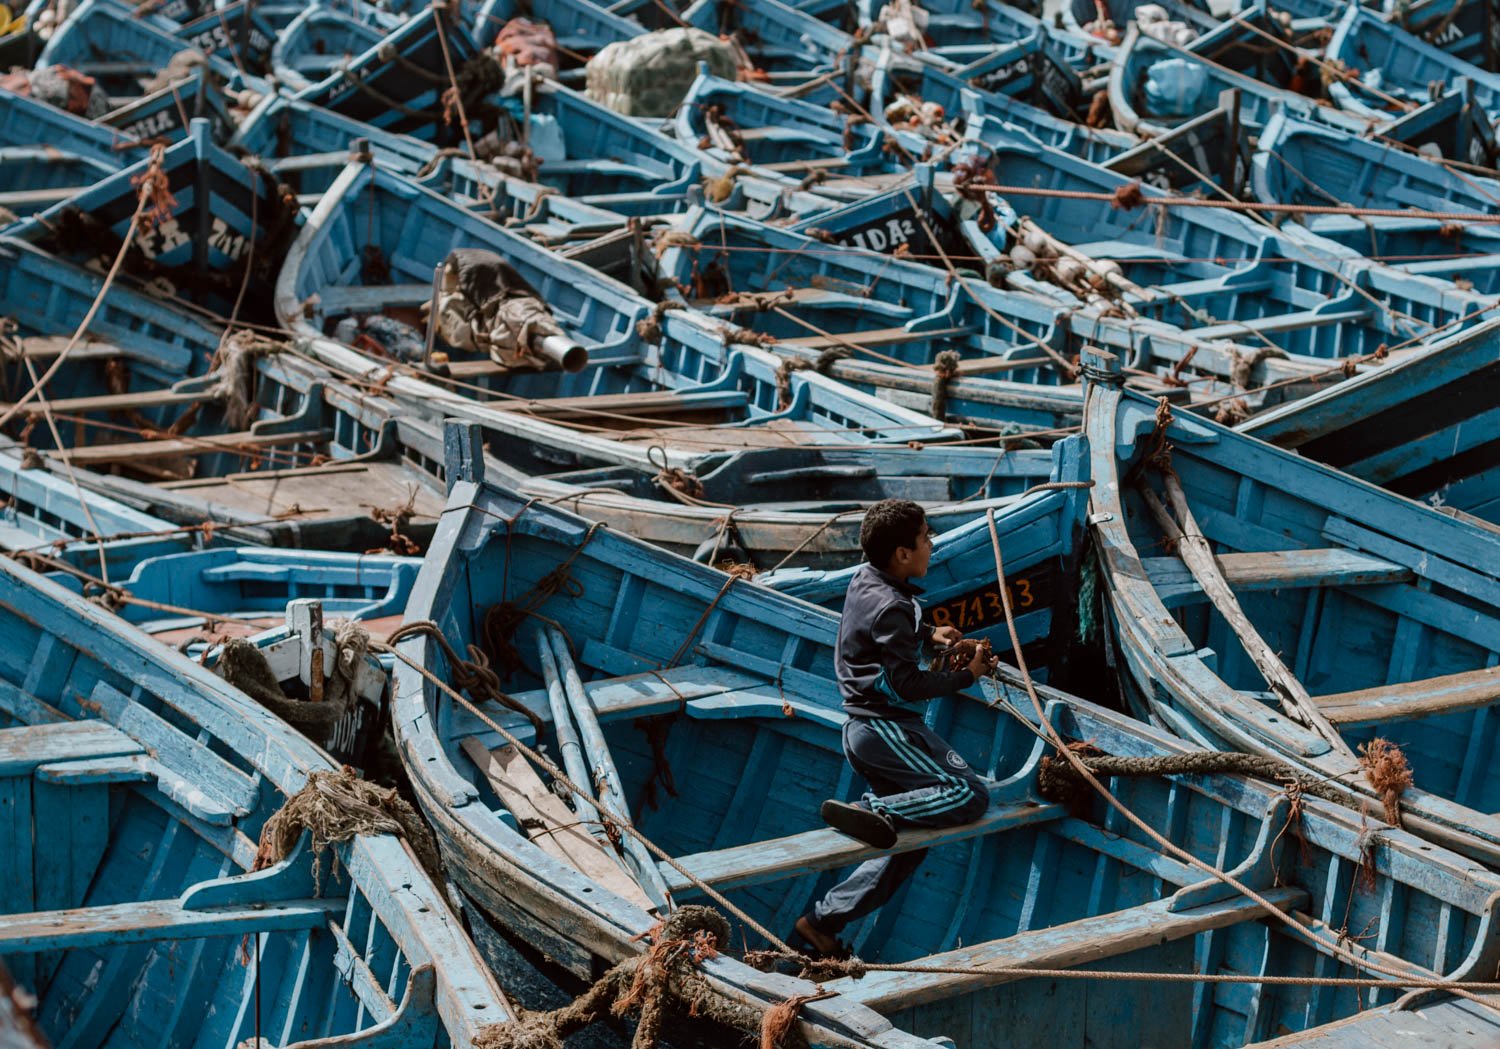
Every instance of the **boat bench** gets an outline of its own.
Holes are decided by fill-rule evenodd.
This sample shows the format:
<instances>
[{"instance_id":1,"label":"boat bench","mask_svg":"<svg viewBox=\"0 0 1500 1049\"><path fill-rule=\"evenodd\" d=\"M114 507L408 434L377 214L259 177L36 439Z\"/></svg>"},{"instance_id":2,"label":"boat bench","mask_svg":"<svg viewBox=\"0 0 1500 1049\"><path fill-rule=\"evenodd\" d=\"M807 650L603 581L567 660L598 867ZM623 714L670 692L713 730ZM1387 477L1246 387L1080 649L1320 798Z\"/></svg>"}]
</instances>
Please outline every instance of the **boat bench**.
<instances>
[{"instance_id":1,"label":"boat bench","mask_svg":"<svg viewBox=\"0 0 1500 1049\"><path fill-rule=\"evenodd\" d=\"M1313 697L1325 717L1334 725L1354 727L1417 719L1485 707L1500 699L1500 666L1489 667L1419 680Z\"/></svg>"},{"instance_id":2,"label":"boat bench","mask_svg":"<svg viewBox=\"0 0 1500 1049\"><path fill-rule=\"evenodd\" d=\"M819 829L776 839L756 841L724 849L677 857L677 863L699 880L722 892L855 864L871 858L923 849L1014 829L1063 819L1067 814L1063 805L1025 801L1018 803L992 804L983 817L974 822L951 828L913 830L901 833L895 846L886 850L875 849L833 829ZM691 881L669 865L661 863L659 869L675 897L687 897L698 891Z\"/></svg>"},{"instance_id":3,"label":"boat bench","mask_svg":"<svg viewBox=\"0 0 1500 1049\"><path fill-rule=\"evenodd\" d=\"M54 412L74 414L93 411L124 411L213 401L214 395L205 389L190 392L167 389L59 399L48 401L48 405ZM10 405L0 404L0 409L9 409Z\"/></svg>"},{"instance_id":4,"label":"boat bench","mask_svg":"<svg viewBox=\"0 0 1500 1049\"><path fill-rule=\"evenodd\" d=\"M255 450L306 443L323 445L332 439L332 431L325 429L267 434L248 431L198 438L173 438L84 446L59 452L49 451L47 456L64 459L75 465L90 467L119 464L167 456L211 454L216 452L253 454Z\"/></svg>"},{"instance_id":5,"label":"boat bench","mask_svg":"<svg viewBox=\"0 0 1500 1049\"><path fill-rule=\"evenodd\" d=\"M1415 577L1408 568L1384 559L1341 547L1322 549L1218 554L1215 559L1231 587L1237 591L1257 591L1330 586L1368 585L1409 582ZM1178 557L1151 557L1140 561L1149 580L1166 606L1171 608L1207 599L1185 563Z\"/></svg>"},{"instance_id":6,"label":"boat bench","mask_svg":"<svg viewBox=\"0 0 1500 1049\"><path fill-rule=\"evenodd\" d=\"M1267 913L1258 903L1240 895L1175 912L1170 897L1130 908L923 957L919 965L950 968L1001 968L1072 969L1243 922L1265 919ZM949 997L982 987L1024 978L1018 975L891 972L874 971L857 980L846 977L830 982L825 987L885 1013ZM1266 890L1263 897L1284 912L1307 906L1308 892L1291 886Z\"/></svg>"}]
</instances>

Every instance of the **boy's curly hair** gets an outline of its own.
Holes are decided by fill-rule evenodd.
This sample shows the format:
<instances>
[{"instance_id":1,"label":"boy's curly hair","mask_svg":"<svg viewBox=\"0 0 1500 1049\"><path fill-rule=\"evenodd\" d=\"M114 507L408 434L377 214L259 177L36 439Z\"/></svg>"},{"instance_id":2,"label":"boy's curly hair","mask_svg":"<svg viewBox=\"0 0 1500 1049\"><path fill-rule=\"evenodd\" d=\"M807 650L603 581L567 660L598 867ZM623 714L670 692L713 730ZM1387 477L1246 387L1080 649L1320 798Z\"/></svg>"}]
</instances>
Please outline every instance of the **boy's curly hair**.
<instances>
[{"instance_id":1,"label":"boy's curly hair","mask_svg":"<svg viewBox=\"0 0 1500 1049\"><path fill-rule=\"evenodd\" d=\"M925 512L918 503L903 499L886 499L872 505L866 512L860 532L860 543L867 560L878 569L885 570L898 547L915 548L920 534L926 523Z\"/></svg>"}]
</instances>

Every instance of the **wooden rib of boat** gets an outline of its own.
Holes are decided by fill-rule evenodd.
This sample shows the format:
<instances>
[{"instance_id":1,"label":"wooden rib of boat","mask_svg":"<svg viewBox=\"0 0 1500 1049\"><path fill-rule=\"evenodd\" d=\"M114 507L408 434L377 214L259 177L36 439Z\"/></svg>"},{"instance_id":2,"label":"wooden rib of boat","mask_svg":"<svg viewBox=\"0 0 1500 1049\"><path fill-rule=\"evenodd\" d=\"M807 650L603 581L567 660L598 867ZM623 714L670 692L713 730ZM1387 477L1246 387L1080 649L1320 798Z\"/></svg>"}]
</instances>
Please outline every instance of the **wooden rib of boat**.
<instances>
[{"instance_id":1,"label":"wooden rib of boat","mask_svg":"<svg viewBox=\"0 0 1500 1049\"><path fill-rule=\"evenodd\" d=\"M7 561L0 564L0 625L7 642L0 734L7 758L1 780L11 815L4 832L0 954L19 984L37 994L39 1025L58 1047L113 1044L233 1045L273 1038L284 1045L433 1046L468 1044L485 1024L516 1016L438 891L400 840L366 835L336 847L338 878L321 871L305 843L278 864L251 873L264 821L314 773L335 770L321 750L212 673L40 576Z\"/></svg>"},{"instance_id":2,"label":"wooden rib of boat","mask_svg":"<svg viewBox=\"0 0 1500 1049\"><path fill-rule=\"evenodd\" d=\"M1500 830L1489 749L1495 726L1494 664L1500 649L1500 588L1495 577L1500 534L1390 494L1345 474L1195 417L1159 415L1159 405L1115 386L1117 361L1101 353L1089 361L1099 380L1089 394L1085 420L1093 459L1092 519L1122 682L1139 712L1189 739L1224 749L1273 754L1349 790L1353 804L1379 802L1353 751L1377 736L1398 742L1415 779L1399 803L1404 824L1428 838L1500 867ZM1181 560L1169 551L1179 535L1195 537ZM1153 468L1169 454L1171 475Z\"/></svg>"},{"instance_id":3,"label":"wooden rib of boat","mask_svg":"<svg viewBox=\"0 0 1500 1049\"><path fill-rule=\"evenodd\" d=\"M241 161L212 143L207 120L194 120L190 137L166 149L159 164L166 183L148 208L141 206L141 180L154 162L149 156L75 195L5 229L6 234L80 262L102 258L106 267L124 250L124 270L142 281L165 280L180 296L229 316L239 304L241 319L262 319L271 279L300 218L294 204L285 200L268 174ZM138 210L143 214L128 245L123 244Z\"/></svg>"},{"instance_id":4,"label":"wooden rib of boat","mask_svg":"<svg viewBox=\"0 0 1500 1049\"><path fill-rule=\"evenodd\" d=\"M1500 478L1496 471L1500 413L1490 376L1500 369L1500 323L1492 320L1468 331L1433 343L1405 359L1292 404L1252 418L1242 426L1242 431L1414 499L1500 525Z\"/></svg>"},{"instance_id":5,"label":"wooden rib of boat","mask_svg":"<svg viewBox=\"0 0 1500 1049\"><path fill-rule=\"evenodd\" d=\"M573 774L593 782L589 769L611 768L631 819L696 880L667 865L581 837L571 855L558 845L551 823L515 812L546 793L541 781L518 790L514 773L534 775L503 737L399 660L396 671L396 722L404 759L463 893L557 963L582 974L642 949L637 936L655 921L652 912L697 896L696 879L723 891L738 908L778 932L790 926L840 868L874 854L820 826L816 802L857 789L838 747L841 722L831 665L836 617L812 606L673 557L483 481L475 434L456 432L449 512L407 610L412 618L430 618L461 651L464 643L491 645L492 664L512 673L507 691L541 720L543 740L527 718L490 702L479 709L522 741L547 742L571 732L572 710L597 721ZM1327 952L1341 926L1370 936L1358 949L1365 957L1421 973L1487 973L1499 880L1475 863L1393 829L1372 831L1357 813L1309 799L1296 841L1277 838L1287 825L1287 802L1277 786L1232 777L1147 778L1112 781L1125 803L1200 858L1231 868L1293 916L1293 924L1324 936L1321 948L1178 860L1092 800L1072 812L1036 795L1034 726L974 697L953 696L933 702L927 717L993 783L990 810L976 824L902 836L895 850L935 846L921 874L882 910L845 930L861 958L937 966L1067 968L1086 962L1142 971L1330 975L1352 972ZM811 1045L893 1047L950 1037L957 1045L1026 1023L1047 1034L1086 1021L1091 1041L1103 1045L1240 1043L1345 1018L1366 1007L1389 1008L1396 990L1280 986L1274 995L1196 991L1191 985L1017 979L1014 974L874 973L825 983L835 996L805 1001L799 1018ZM1183 744L1119 715L1058 695L1045 716L1069 739L1087 739L1109 753L1143 756L1183 751ZM728 950L704 964L704 972L727 995L761 1009L811 986L747 968ZM482 628L491 608L519 601L558 632L550 638L524 619L515 635ZM402 644L404 655L446 681L452 670L431 638ZM1389 901L1438 920L1401 922ZM532 593L541 578L565 571L568 584ZM1355 880L1374 869L1375 891L1355 891ZM558 825L578 818L565 808L549 818ZM677 796L659 779L671 768Z\"/></svg>"}]
</instances>

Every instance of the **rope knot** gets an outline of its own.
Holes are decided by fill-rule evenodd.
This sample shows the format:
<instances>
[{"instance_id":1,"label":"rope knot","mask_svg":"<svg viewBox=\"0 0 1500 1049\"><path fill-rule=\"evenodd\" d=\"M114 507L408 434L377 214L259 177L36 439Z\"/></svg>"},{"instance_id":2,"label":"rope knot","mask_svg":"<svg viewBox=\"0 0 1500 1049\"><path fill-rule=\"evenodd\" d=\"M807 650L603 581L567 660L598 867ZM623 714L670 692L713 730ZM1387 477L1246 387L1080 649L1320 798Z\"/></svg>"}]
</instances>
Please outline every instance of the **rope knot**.
<instances>
[{"instance_id":1,"label":"rope knot","mask_svg":"<svg viewBox=\"0 0 1500 1049\"><path fill-rule=\"evenodd\" d=\"M1117 187L1112 195L1111 208L1119 210L1131 210L1142 206L1145 200L1141 182L1137 180Z\"/></svg>"},{"instance_id":2,"label":"rope knot","mask_svg":"<svg viewBox=\"0 0 1500 1049\"><path fill-rule=\"evenodd\" d=\"M1405 755L1397 745L1381 737L1376 737L1358 747L1360 763L1372 787L1380 794L1387 822L1392 826L1401 827L1400 799L1405 790L1413 785L1413 775Z\"/></svg>"}]
</instances>

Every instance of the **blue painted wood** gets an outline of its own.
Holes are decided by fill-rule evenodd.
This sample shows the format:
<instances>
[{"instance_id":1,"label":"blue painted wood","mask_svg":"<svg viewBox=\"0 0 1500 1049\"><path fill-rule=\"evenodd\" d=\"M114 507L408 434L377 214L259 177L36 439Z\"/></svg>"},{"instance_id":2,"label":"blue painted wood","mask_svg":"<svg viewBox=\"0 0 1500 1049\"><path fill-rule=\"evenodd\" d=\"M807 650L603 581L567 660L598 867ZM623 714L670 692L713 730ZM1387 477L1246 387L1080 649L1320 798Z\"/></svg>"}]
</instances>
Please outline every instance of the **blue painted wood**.
<instances>
[{"instance_id":1,"label":"blue painted wood","mask_svg":"<svg viewBox=\"0 0 1500 1049\"><path fill-rule=\"evenodd\" d=\"M1224 377L1235 375L1233 359L1256 358L1255 369L1266 367L1288 380L1318 360L1372 353L1380 345L1403 347L1478 323L1492 302L1443 282L1363 260L1354 251L1290 225L1274 231L1239 214L1176 207L1157 220L1156 210L1114 207L1109 202L1026 196L1007 202L996 197L1001 220L993 237L1007 243L1021 215L1052 236L1095 259L1114 259L1124 277L1140 289L1122 288L1118 297L1138 314L1191 332L1196 339L1230 338L1237 344ZM990 134L980 129L999 183L1109 194L1128 183L1126 178L995 130ZM1013 271L1004 277L1013 287L1058 297L1060 289L1047 278ZM1147 200L1161 192L1147 186L1141 190ZM1082 306L1079 296L1060 293Z\"/></svg>"},{"instance_id":2,"label":"blue painted wood","mask_svg":"<svg viewBox=\"0 0 1500 1049\"><path fill-rule=\"evenodd\" d=\"M320 893L313 857L303 849L268 869L250 874L258 828L311 771L332 769L322 752L211 673L79 598L7 560L0 567L0 632L8 652L39 652L28 668L0 667L6 687L27 693L32 704L8 704L0 725L0 748L13 755L0 779L0 855L5 887L0 917L0 955L39 999L38 1020L55 1045L226 1046L262 1030L287 1032L287 1040L337 1037L352 1045L444 1046L470 1043L484 1023L509 1019L509 1007L441 895L399 841L367 836L338 847L339 879L331 883L324 858ZM366 915L359 941L340 940L331 921L342 922L355 899ZM367 969L391 1004L382 1011L363 1007L375 984L341 976ZM215 795L238 807L224 827L212 826ZM255 936L259 966L245 963L237 947L244 933ZM123 775L125 761L144 762L148 776ZM45 702L64 721L31 720Z\"/></svg>"},{"instance_id":3,"label":"blue painted wood","mask_svg":"<svg viewBox=\"0 0 1500 1049\"><path fill-rule=\"evenodd\" d=\"M113 99L140 97L142 81L155 76L185 44L178 34L183 24L161 14L142 15L118 0L85 0L58 26L38 56L37 65L65 65L94 77ZM237 81L241 76L231 57L232 42L226 38L223 42L210 39L196 45L207 48L208 66L225 81Z\"/></svg>"},{"instance_id":4,"label":"blue painted wood","mask_svg":"<svg viewBox=\"0 0 1500 1049\"><path fill-rule=\"evenodd\" d=\"M1244 431L1412 498L1500 522L1500 481L1490 447L1500 426L1486 377L1500 365L1500 330L1493 321L1437 342L1369 374L1247 422Z\"/></svg>"},{"instance_id":5,"label":"blue painted wood","mask_svg":"<svg viewBox=\"0 0 1500 1049\"><path fill-rule=\"evenodd\" d=\"M1356 4L1350 4L1342 13L1326 48L1326 57L1348 63L1361 71L1360 78L1346 83L1354 97L1374 106L1382 103L1377 97L1361 91L1365 82L1387 96L1392 95L1418 103L1429 97L1426 85L1434 81L1446 83L1466 78L1471 82L1476 102L1493 120L1500 111L1500 75L1464 60L1387 22Z\"/></svg>"},{"instance_id":6,"label":"blue painted wood","mask_svg":"<svg viewBox=\"0 0 1500 1049\"><path fill-rule=\"evenodd\" d=\"M1301 683L1332 712L1346 693L1352 705L1335 714L1351 747L1376 735L1399 741L1414 771L1416 786L1402 798L1409 826L1494 865L1500 855L1491 775L1463 767L1465 734L1474 707L1489 705L1454 684L1489 672L1500 644L1493 573L1495 537L1492 531L1386 493L1349 476L1203 421L1179 419L1167 426L1173 463L1201 530L1221 557L1343 547L1409 570L1412 575L1384 582L1360 575L1323 581L1314 603L1291 577L1281 591L1236 587L1243 610L1271 648L1296 659ZM1094 390L1088 424L1095 482L1092 506L1109 598L1131 694L1142 712L1185 718L1195 733L1227 748L1274 753L1325 776L1341 776L1356 794L1370 792L1364 777L1289 713L1254 697L1266 683L1221 617L1168 609L1161 583L1145 570L1145 560L1159 548L1159 535L1137 492L1120 480L1153 439L1155 405L1104 383ZM1463 673L1439 689L1435 680ZM1361 431L1370 440L1381 435L1377 428Z\"/></svg>"},{"instance_id":7,"label":"blue painted wood","mask_svg":"<svg viewBox=\"0 0 1500 1049\"><path fill-rule=\"evenodd\" d=\"M196 120L189 138L167 149L161 161L173 202L140 224L128 249L133 272L142 278L166 278L184 298L230 314L242 284L247 284L242 318L266 317L257 302L269 293L268 283L298 220L264 172L255 170L213 144L207 120ZM137 182L151 160L145 158L69 199L5 229L7 234L77 259L118 254L140 200Z\"/></svg>"},{"instance_id":8,"label":"blue painted wood","mask_svg":"<svg viewBox=\"0 0 1500 1049\"><path fill-rule=\"evenodd\" d=\"M492 659L513 669L510 685L546 721L551 720L533 653L480 637L487 609L499 601L528 602L568 637L638 827L686 866L718 881L736 904L781 931L862 847L818 826L817 805L826 796L857 793L836 742L841 717L830 660L838 619L826 610L724 576L502 489L473 469L471 456L408 607L409 616L434 619L454 644L490 644ZM859 930L862 957L944 963L1033 958L1039 964L1182 970L1198 953L1211 971L1305 973L1324 955L1187 866L1169 862L1133 828L1110 820L1102 802L1090 800L1070 820L1035 796L1034 778L1042 747L1012 716L971 696L935 704L931 721L993 781L989 822L945 832L901 895ZM1277 893L1282 905L1317 916L1379 930L1382 958L1426 971L1468 971L1492 963L1493 873L1399 830L1378 830L1372 855L1376 892L1351 892L1370 827L1360 812L1308 801L1295 846L1281 836L1287 809L1275 786L1229 777L1119 779L1111 785L1149 824L1174 828L1184 849ZM612 961L641 949L633 937L653 919L537 849L506 820L458 744L486 729L404 664L396 672L396 721L414 786L466 893L540 943L564 941L575 966ZM959 1010L998 1024L1024 1021L1052 1032L1078 1008L1072 983L891 974L874 984L838 981L839 996L803 1008L812 1045L833 1044L827 1024L862 1046L914 1045L955 1031ZM1304 1029L1394 1002L1393 991L1362 1001L1324 989L1279 989L1276 996L1181 993L1181 1006L1162 1016L1158 985L1087 984L1094 1011L1118 1020L1089 1030L1100 1044L1137 1045L1138 1018L1150 1014L1166 1042L1187 1042L1200 1030L1220 1030L1222 1044L1237 1045L1266 1031ZM1143 756L1187 749L1163 733L1042 686L1050 719L1067 738L1088 739L1108 752ZM726 953L707 967L744 1002L765 1002L801 986L785 977L752 973ZM661 769L635 720L647 712L667 717L665 753L679 795L656 789L654 809L636 800ZM441 676L449 672L431 641L414 638L403 649ZM529 597L539 580L566 564L567 584ZM1386 925L1381 906L1400 897L1412 917ZM747 804L745 774L754 774L770 804ZM1442 909L1451 925L1442 937L1425 917Z\"/></svg>"},{"instance_id":9,"label":"blue painted wood","mask_svg":"<svg viewBox=\"0 0 1500 1049\"><path fill-rule=\"evenodd\" d=\"M49 146L57 150L87 158L118 171L133 155L128 147L133 136L125 132L115 132L94 122L16 92L0 87L0 148Z\"/></svg>"},{"instance_id":10,"label":"blue painted wood","mask_svg":"<svg viewBox=\"0 0 1500 1049\"><path fill-rule=\"evenodd\" d=\"M311 6L277 33L268 57L278 82L288 90L296 92L324 79L340 65L374 47L398 22L390 16L360 2L351 12L318 5Z\"/></svg>"},{"instance_id":11,"label":"blue painted wood","mask_svg":"<svg viewBox=\"0 0 1500 1049\"><path fill-rule=\"evenodd\" d=\"M1500 182L1454 168L1383 142L1357 138L1304 119L1277 113L1262 132L1253 162L1253 185L1257 199L1273 203L1412 209L1492 215L1500 205ZM1445 225L1431 220L1314 214L1304 224L1315 233L1366 254L1401 261L1416 261L1427 255L1466 253L1493 254L1500 245L1494 226L1483 223L1453 223L1445 228L1453 234L1439 236ZM1482 142L1476 142L1478 159L1468 161L1486 167L1488 158Z\"/></svg>"}]
</instances>

